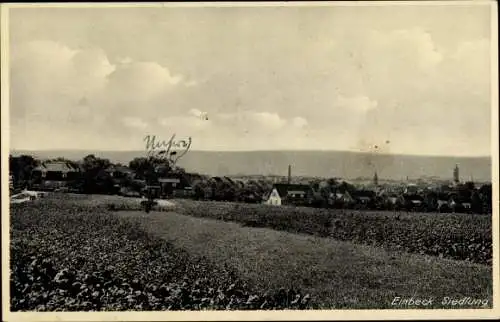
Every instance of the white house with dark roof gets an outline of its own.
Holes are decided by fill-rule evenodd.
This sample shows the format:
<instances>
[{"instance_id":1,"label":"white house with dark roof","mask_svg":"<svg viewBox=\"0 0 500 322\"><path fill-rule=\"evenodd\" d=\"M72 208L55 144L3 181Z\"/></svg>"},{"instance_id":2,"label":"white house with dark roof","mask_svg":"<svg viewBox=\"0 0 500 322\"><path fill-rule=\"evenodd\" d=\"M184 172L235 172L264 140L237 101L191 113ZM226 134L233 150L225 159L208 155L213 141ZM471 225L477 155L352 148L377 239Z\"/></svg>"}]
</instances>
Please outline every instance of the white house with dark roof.
<instances>
[{"instance_id":1,"label":"white house with dark roof","mask_svg":"<svg viewBox=\"0 0 500 322\"><path fill-rule=\"evenodd\" d=\"M296 205L305 204L311 192L311 188L307 185L293 184L274 184L272 189L265 203L271 205Z\"/></svg>"}]
</instances>

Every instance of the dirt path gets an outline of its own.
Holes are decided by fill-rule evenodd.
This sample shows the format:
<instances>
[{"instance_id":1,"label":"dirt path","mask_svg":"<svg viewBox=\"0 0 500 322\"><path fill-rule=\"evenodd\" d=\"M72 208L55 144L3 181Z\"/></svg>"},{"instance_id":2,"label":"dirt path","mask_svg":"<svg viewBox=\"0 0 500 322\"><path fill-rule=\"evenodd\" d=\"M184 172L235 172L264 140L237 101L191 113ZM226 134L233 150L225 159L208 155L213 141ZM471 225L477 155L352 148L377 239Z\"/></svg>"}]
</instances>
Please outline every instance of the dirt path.
<instances>
[{"instance_id":1,"label":"dirt path","mask_svg":"<svg viewBox=\"0 0 500 322\"><path fill-rule=\"evenodd\" d=\"M119 216L138 219L147 231L172 242L178 247L185 249L195 256L206 256L215 262L228 264L234 267L240 274L262 288L297 287L309 293L330 307L396 308L390 305L395 296L406 297L434 298L434 304L440 304L444 297L461 298L468 296L472 298L491 299L492 289L492 269L486 266L417 255L398 254L373 247L357 245L325 238L293 234L262 228L243 227L238 224L163 212L117 212Z\"/></svg>"}]
</instances>

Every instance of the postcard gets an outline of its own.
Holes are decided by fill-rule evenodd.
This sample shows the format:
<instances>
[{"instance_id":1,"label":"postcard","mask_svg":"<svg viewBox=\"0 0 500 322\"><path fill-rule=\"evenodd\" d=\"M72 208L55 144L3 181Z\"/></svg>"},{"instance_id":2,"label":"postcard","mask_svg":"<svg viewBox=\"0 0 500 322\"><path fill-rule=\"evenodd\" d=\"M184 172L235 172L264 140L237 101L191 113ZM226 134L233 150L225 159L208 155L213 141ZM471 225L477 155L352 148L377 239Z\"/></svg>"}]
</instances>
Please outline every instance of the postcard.
<instances>
[{"instance_id":1,"label":"postcard","mask_svg":"<svg viewBox=\"0 0 500 322\"><path fill-rule=\"evenodd\" d=\"M2 197L3 278L2 303L6 321L202 320L449 319L500 317L498 249L498 69L496 1L354 2L262 2L2 4Z\"/></svg>"}]
</instances>

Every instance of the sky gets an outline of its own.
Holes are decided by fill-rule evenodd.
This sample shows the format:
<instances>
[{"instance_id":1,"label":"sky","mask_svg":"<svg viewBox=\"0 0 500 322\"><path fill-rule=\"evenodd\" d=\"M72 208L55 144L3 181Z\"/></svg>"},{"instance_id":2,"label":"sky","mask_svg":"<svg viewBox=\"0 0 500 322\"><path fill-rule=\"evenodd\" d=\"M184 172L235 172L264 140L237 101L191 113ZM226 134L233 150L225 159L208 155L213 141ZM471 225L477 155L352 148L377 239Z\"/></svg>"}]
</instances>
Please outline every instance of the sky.
<instances>
[{"instance_id":1,"label":"sky","mask_svg":"<svg viewBox=\"0 0 500 322\"><path fill-rule=\"evenodd\" d=\"M193 150L340 150L427 155L483 156L491 154L491 22L489 5L397 6L388 4L384 6L251 7L63 8L18 8L9 10L10 103L11 149L43 150L47 149L134 150L143 148L145 134L167 139L174 133L178 137L191 137Z\"/></svg>"}]
</instances>

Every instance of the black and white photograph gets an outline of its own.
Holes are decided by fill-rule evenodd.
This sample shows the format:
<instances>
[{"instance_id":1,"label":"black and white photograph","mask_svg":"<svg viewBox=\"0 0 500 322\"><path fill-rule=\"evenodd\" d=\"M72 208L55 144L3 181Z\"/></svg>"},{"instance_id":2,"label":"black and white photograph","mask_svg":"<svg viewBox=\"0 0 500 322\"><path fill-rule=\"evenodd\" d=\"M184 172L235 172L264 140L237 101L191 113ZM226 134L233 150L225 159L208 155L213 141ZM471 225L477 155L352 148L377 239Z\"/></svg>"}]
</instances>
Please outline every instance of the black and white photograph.
<instances>
[{"instance_id":1,"label":"black and white photograph","mask_svg":"<svg viewBox=\"0 0 500 322\"><path fill-rule=\"evenodd\" d=\"M498 274L498 104L497 5L495 1L265 2L2 4L2 300L7 320L85 320L94 315L116 320L152 320L152 316L182 320L235 319L259 319L257 314L270 319L332 319L344 313L366 318L400 316L417 317L435 313L451 317L500 317Z\"/></svg>"}]
</instances>

